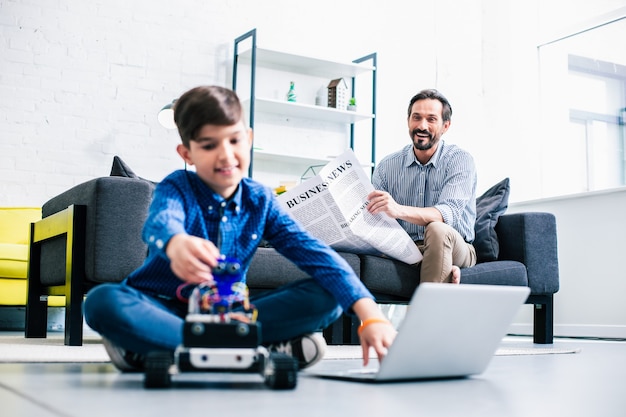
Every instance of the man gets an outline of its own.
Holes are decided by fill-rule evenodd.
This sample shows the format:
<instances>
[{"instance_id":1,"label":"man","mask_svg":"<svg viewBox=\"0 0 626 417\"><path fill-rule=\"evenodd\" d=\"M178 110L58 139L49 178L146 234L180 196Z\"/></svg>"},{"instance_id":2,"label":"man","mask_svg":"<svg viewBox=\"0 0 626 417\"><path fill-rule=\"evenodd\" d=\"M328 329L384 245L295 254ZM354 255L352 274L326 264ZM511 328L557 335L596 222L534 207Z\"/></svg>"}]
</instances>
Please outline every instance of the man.
<instances>
[{"instance_id":1,"label":"man","mask_svg":"<svg viewBox=\"0 0 626 417\"><path fill-rule=\"evenodd\" d=\"M422 253L420 282L460 282L460 267L474 266L476 262L476 252L472 245L476 215L476 172L473 160L470 154L454 145L445 143L440 137L450 128L452 111L449 101L435 89L428 89L420 92L411 99L408 108L408 126L412 144L384 158L376 167L372 180L376 190L369 194L368 210L373 214L383 212L396 219L413 239Z\"/></svg>"}]
</instances>

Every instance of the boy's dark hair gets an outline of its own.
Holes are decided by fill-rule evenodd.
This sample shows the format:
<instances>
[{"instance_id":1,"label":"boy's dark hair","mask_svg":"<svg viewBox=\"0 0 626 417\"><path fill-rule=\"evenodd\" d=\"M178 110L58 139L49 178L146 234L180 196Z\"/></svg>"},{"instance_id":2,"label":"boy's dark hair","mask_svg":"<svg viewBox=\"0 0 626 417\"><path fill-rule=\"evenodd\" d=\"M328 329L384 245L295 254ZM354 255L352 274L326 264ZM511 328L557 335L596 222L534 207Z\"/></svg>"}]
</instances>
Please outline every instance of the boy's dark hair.
<instances>
[{"instance_id":1,"label":"boy's dark hair","mask_svg":"<svg viewBox=\"0 0 626 417\"><path fill-rule=\"evenodd\" d=\"M426 89L421 91L413 97L410 101L408 108L408 117L410 117L413 104L417 101L427 99L433 99L437 100L441 102L443 107L442 110L442 116L443 122L450 121L452 114L452 110L451 106L449 102L438 90L434 89Z\"/></svg>"},{"instance_id":2,"label":"boy's dark hair","mask_svg":"<svg viewBox=\"0 0 626 417\"><path fill-rule=\"evenodd\" d=\"M198 86L184 93L174 104L174 120L177 126L183 145L189 148L189 142L196 140L199 132L204 125L208 124L222 126L226 126L233 125L241 121L243 117L243 112L241 104L235 92L227 88L216 86Z\"/></svg>"}]
</instances>

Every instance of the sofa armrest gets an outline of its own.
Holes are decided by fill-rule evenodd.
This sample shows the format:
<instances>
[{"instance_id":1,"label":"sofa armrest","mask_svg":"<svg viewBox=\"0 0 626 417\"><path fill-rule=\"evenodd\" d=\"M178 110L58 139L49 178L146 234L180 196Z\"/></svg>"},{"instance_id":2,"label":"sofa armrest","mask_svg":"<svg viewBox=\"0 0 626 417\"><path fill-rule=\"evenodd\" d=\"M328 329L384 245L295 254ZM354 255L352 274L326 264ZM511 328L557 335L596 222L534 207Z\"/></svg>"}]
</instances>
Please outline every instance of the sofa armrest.
<instances>
[{"instance_id":1,"label":"sofa armrest","mask_svg":"<svg viewBox=\"0 0 626 417\"><path fill-rule=\"evenodd\" d=\"M147 245L141 240L141 233L153 195L154 185L146 180L122 177L100 177L80 184L51 199L42 206L42 214L44 218L67 208L72 205L86 205L85 277L89 282L118 282L143 263L147 254ZM42 244L41 265L42 270L41 281L47 285L60 285L64 282L65 270L64 259L65 247L63 241L55 240Z\"/></svg>"},{"instance_id":2,"label":"sofa armrest","mask_svg":"<svg viewBox=\"0 0 626 417\"><path fill-rule=\"evenodd\" d=\"M521 262L526 266L529 285L532 295L550 295L556 293L559 289L559 278L556 221L554 214L539 212L527 212L523 213L506 214L500 217L495 228L498 236L500 249L499 260L511 260Z\"/></svg>"}]
</instances>

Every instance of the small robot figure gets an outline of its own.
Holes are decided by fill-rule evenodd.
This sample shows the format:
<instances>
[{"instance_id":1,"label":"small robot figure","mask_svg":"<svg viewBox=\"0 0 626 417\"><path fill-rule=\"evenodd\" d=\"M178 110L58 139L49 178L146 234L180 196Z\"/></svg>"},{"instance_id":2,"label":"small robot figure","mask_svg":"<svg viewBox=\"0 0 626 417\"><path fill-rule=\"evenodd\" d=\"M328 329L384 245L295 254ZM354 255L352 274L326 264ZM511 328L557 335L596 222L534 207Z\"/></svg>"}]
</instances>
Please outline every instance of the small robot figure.
<instances>
[{"instance_id":1,"label":"small robot figure","mask_svg":"<svg viewBox=\"0 0 626 417\"><path fill-rule=\"evenodd\" d=\"M297 383L298 366L296 360L284 353L270 352L260 344L261 338L261 324L256 322L257 311L248 299L248 290L242 276L240 263L233 258L222 257L213 272L213 281L196 286L189 297L189 307L183 329L183 344L176 349L172 358L171 352L152 352L146 356L144 387L149 388L166 388L170 386L172 373L193 372L231 372L260 373L263 377L266 385L273 389L294 389ZM233 311L233 305L241 305L242 311Z\"/></svg>"}]
</instances>

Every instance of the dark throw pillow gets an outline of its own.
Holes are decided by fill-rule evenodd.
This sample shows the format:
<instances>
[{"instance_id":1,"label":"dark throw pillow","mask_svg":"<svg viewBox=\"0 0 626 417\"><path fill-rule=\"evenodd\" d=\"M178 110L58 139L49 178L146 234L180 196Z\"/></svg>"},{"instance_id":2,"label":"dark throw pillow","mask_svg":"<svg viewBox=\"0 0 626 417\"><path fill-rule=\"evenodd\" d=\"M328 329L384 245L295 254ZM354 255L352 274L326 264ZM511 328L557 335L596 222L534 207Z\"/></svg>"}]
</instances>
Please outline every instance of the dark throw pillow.
<instances>
[{"instance_id":1,"label":"dark throw pillow","mask_svg":"<svg viewBox=\"0 0 626 417\"><path fill-rule=\"evenodd\" d=\"M155 187L158 183L138 176L122 159L117 156L114 156L112 167L111 169L110 176L115 176L133 178L139 179L150 183Z\"/></svg>"},{"instance_id":2,"label":"dark throw pillow","mask_svg":"<svg viewBox=\"0 0 626 417\"><path fill-rule=\"evenodd\" d=\"M509 178L506 178L495 185L488 190L476 200L476 211L475 238L473 245L476 251L478 263L497 260L499 253L499 243L495 228L499 218L507 210L510 189Z\"/></svg>"},{"instance_id":3,"label":"dark throw pillow","mask_svg":"<svg viewBox=\"0 0 626 417\"><path fill-rule=\"evenodd\" d=\"M116 176L134 178L139 178L134 172L122 159L117 156L114 156L113 162L110 174L110 176Z\"/></svg>"}]
</instances>

